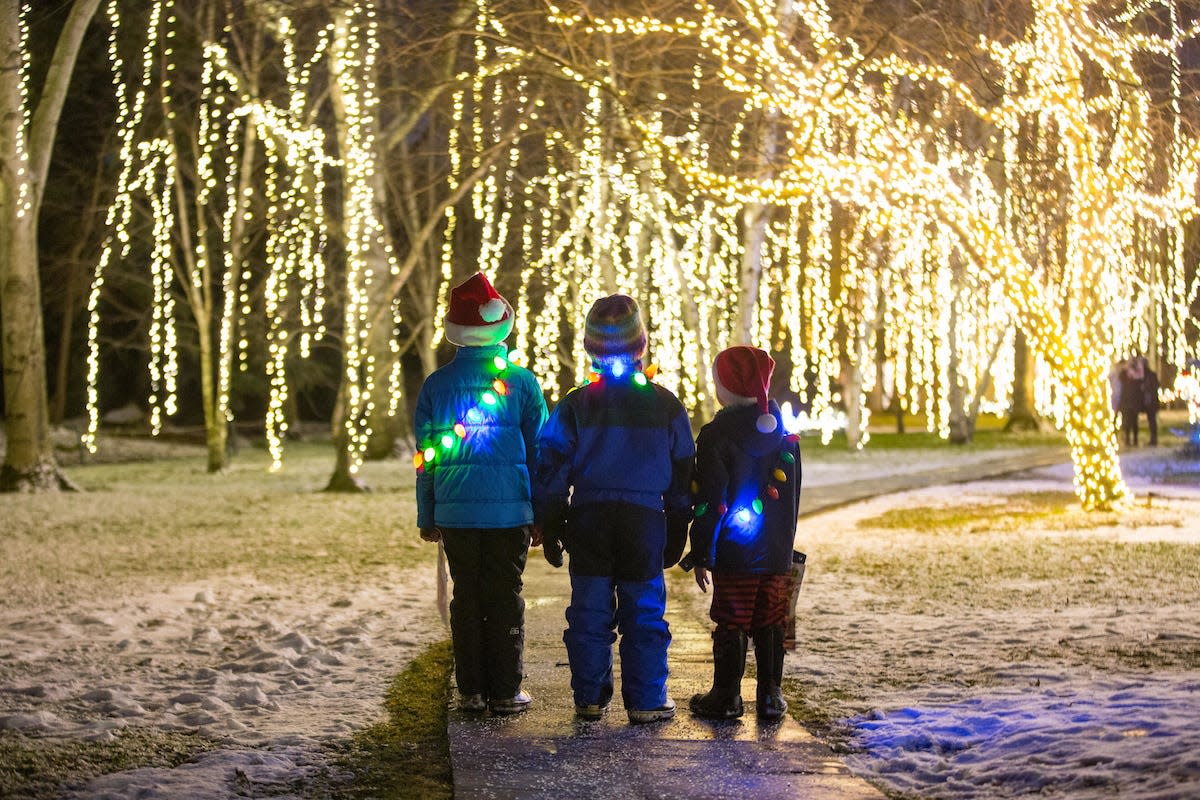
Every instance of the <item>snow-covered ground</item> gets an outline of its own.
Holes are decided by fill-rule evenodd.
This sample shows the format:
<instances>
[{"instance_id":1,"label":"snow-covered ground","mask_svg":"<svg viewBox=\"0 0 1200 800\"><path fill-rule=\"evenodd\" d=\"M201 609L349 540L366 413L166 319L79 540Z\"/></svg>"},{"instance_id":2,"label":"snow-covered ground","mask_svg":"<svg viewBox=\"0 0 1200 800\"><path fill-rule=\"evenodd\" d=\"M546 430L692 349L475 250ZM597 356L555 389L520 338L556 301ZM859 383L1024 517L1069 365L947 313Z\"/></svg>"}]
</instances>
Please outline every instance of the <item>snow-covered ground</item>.
<instances>
[{"instance_id":1,"label":"snow-covered ground","mask_svg":"<svg viewBox=\"0 0 1200 800\"><path fill-rule=\"evenodd\" d=\"M1139 500L1133 509L1100 518L1069 509L1070 469L1055 468L1012 479L925 490L874 500L802 521L798 542L811 563L801 597L801 646L786 660L805 714L843 746L855 771L914 797L1200 797L1200 510L1200 468L1145 449L1124 464ZM109 741L124 727L166 734L199 732L211 745L179 767L122 770L72 786L70 797L147 798L304 797L306 780L336 772L327 749L379 718L386 684L424 645L445 635L434 609L431 552L412 532L411 472L393 464L367 467L375 493L354 498L314 494L330 466L324 449L292 459L282 476L265 476L260 457L242 456L228 476L205 477L197 451L186 460L75 469L73 476L91 490L84 495L0 497L0 737L38 737L68 742ZM972 453L948 449L815 454L804 463L807 488L1006 455L1003 449ZM947 506L984 513L907 528L885 516L890 512ZM995 513L1010 495L1042 497L1024 517Z\"/></svg>"},{"instance_id":2,"label":"snow-covered ground","mask_svg":"<svg viewBox=\"0 0 1200 800\"><path fill-rule=\"evenodd\" d=\"M382 717L382 696L393 678L424 646L446 636L435 607L434 569L411 528L411 489L386 484L412 480L399 466L376 468L376 486L398 490L355 497L314 494L331 462L323 453L291 462L292 475L266 476L260 460L219 477L203 476L201 462L166 462L75 470L72 474L92 490L82 495L0 497L0 585L0 736L22 735L24 741L113 742L124 728L156 735L196 734L206 742L198 757L178 767L119 771L82 783L66 775L70 797L223 798L238 795L285 797L315 775L337 776L330 749Z\"/></svg>"},{"instance_id":3,"label":"snow-covered ground","mask_svg":"<svg viewBox=\"0 0 1200 800\"><path fill-rule=\"evenodd\" d=\"M0 614L0 647L4 680L0 688L0 729L96 741L112 741L115 731L133 725L165 732L199 732L219 742L220 749L183 768L142 770L109 775L80 788L79 797L228 797L239 769L254 784L270 783L273 769L290 783L325 765L321 755L325 745L351 735L379 716L381 696L389 680L433 637L428 598L432 596L432 571L397 572L390 580L336 589L298 585L273 585L243 577L232 577L82 605L18 610Z\"/></svg>"},{"instance_id":4,"label":"snow-covered ground","mask_svg":"<svg viewBox=\"0 0 1200 800\"><path fill-rule=\"evenodd\" d=\"M851 769L905 796L928 798L994 798L1032 795L1069 798L1200 798L1200 585L1200 466L1148 448L1123 460L1136 503L1122 513L1092 517L1069 507L1070 468L1053 468L1010 479L931 489L886 497L802 521L797 544L808 553L809 567L800 602L800 647L786 660L806 713L846 748ZM1006 498L1031 494L1039 503L1026 508Z\"/></svg>"}]
</instances>

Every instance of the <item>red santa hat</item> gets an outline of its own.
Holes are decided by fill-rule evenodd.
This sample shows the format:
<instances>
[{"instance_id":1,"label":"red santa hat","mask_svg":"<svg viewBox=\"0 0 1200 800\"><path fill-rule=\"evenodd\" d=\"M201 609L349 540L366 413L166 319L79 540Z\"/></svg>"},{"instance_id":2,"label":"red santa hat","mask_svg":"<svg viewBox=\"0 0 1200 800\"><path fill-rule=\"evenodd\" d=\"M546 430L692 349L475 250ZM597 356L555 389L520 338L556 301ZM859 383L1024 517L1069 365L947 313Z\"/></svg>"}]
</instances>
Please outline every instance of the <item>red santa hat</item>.
<instances>
[{"instance_id":1,"label":"red santa hat","mask_svg":"<svg viewBox=\"0 0 1200 800\"><path fill-rule=\"evenodd\" d=\"M755 425L760 432L770 433L776 430L778 423L774 415L770 413L768 401L770 382L775 363L768 353L758 348L746 346L735 346L724 350L715 358L713 371L719 398L723 404L756 404L760 412Z\"/></svg>"},{"instance_id":2,"label":"red santa hat","mask_svg":"<svg viewBox=\"0 0 1200 800\"><path fill-rule=\"evenodd\" d=\"M477 272L468 279L451 289L448 308L444 321L445 334L448 341L458 346L486 346L503 342L512 331L514 320L512 307L496 290L482 272Z\"/></svg>"}]
</instances>

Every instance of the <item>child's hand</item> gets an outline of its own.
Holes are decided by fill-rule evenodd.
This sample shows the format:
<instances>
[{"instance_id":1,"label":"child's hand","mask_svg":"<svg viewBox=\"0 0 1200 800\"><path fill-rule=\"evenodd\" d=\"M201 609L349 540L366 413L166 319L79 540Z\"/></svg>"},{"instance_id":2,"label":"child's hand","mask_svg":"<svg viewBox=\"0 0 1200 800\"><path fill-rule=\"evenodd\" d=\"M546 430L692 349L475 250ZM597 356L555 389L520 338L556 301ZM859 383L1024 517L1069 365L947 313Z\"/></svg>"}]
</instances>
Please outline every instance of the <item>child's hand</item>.
<instances>
[{"instance_id":1,"label":"child's hand","mask_svg":"<svg viewBox=\"0 0 1200 800\"><path fill-rule=\"evenodd\" d=\"M419 534L421 539L427 542L436 543L440 541L442 537L440 529L435 526L431 527L419 529Z\"/></svg>"},{"instance_id":2,"label":"child's hand","mask_svg":"<svg viewBox=\"0 0 1200 800\"><path fill-rule=\"evenodd\" d=\"M543 529L541 525L536 523L529 527L531 536L530 548L540 547L543 542Z\"/></svg>"},{"instance_id":3,"label":"child's hand","mask_svg":"<svg viewBox=\"0 0 1200 800\"><path fill-rule=\"evenodd\" d=\"M703 592L707 593L707 588L710 583L709 573L705 567L697 565L695 568L695 580L698 586Z\"/></svg>"}]
</instances>

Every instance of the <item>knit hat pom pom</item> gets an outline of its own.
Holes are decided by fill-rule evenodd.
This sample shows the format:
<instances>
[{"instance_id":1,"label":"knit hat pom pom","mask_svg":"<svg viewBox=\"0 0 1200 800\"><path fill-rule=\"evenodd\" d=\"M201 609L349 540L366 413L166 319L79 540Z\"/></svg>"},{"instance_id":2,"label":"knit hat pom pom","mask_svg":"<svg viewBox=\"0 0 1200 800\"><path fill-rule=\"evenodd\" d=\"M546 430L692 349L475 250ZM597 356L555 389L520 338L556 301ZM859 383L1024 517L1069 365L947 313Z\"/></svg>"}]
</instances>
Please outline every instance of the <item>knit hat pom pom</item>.
<instances>
[{"instance_id":1,"label":"knit hat pom pom","mask_svg":"<svg viewBox=\"0 0 1200 800\"><path fill-rule=\"evenodd\" d=\"M506 304L502 299L496 298L492 298L479 307L479 312L482 319L486 322L491 323L500 320L506 312Z\"/></svg>"},{"instance_id":2,"label":"knit hat pom pom","mask_svg":"<svg viewBox=\"0 0 1200 800\"><path fill-rule=\"evenodd\" d=\"M770 433L776 430L778 424L775 416L769 413L764 413L759 416L756 421L756 426L757 430L763 433Z\"/></svg>"}]
</instances>

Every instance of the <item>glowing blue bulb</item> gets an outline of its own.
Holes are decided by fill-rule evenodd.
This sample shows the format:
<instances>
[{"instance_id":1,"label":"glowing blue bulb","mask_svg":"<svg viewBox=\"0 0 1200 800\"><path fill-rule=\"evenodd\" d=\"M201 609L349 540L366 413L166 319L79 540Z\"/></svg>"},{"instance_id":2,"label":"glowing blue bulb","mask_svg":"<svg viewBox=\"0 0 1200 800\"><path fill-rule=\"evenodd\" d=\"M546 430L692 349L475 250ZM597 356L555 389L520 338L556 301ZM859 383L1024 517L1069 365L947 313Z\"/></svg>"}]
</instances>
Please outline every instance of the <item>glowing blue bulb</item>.
<instances>
[{"instance_id":1,"label":"glowing blue bulb","mask_svg":"<svg viewBox=\"0 0 1200 800\"><path fill-rule=\"evenodd\" d=\"M483 419L483 414L478 407L473 407L467 411L466 417L468 421L474 424L480 423Z\"/></svg>"},{"instance_id":2,"label":"glowing blue bulb","mask_svg":"<svg viewBox=\"0 0 1200 800\"><path fill-rule=\"evenodd\" d=\"M750 518L750 513L748 509L742 509L736 513L736 517L738 521L744 523L749 522Z\"/></svg>"},{"instance_id":3,"label":"glowing blue bulb","mask_svg":"<svg viewBox=\"0 0 1200 800\"><path fill-rule=\"evenodd\" d=\"M496 404L497 400L496 396L492 391L487 391L482 395L482 399L485 404L491 406Z\"/></svg>"},{"instance_id":4,"label":"glowing blue bulb","mask_svg":"<svg viewBox=\"0 0 1200 800\"><path fill-rule=\"evenodd\" d=\"M617 361L612 364L611 373L614 378L620 378L624 373L626 368L623 362Z\"/></svg>"}]
</instances>

